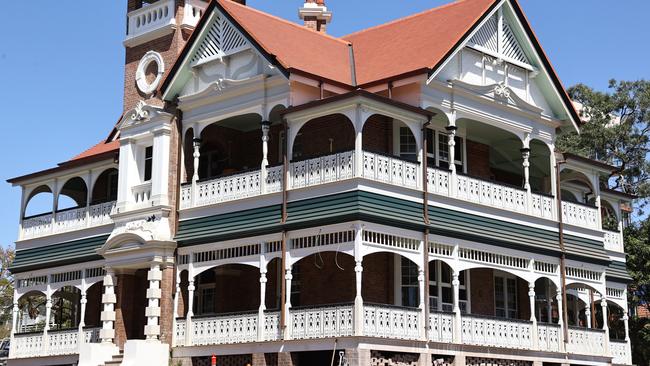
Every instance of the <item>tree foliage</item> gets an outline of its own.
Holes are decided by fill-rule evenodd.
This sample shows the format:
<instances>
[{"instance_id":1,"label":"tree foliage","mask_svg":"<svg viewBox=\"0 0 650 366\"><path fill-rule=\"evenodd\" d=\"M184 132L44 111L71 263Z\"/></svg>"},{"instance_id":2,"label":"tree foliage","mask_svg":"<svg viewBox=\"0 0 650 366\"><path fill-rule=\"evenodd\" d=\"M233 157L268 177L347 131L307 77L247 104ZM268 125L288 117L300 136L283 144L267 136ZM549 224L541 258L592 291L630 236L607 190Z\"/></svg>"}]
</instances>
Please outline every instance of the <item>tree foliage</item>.
<instances>
[{"instance_id":1,"label":"tree foliage","mask_svg":"<svg viewBox=\"0 0 650 366\"><path fill-rule=\"evenodd\" d=\"M13 261L15 256L14 248L9 247L5 248L0 246L0 338L6 338L10 330L12 317L14 284L14 280L9 270L9 267Z\"/></svg>"}]
</instances>

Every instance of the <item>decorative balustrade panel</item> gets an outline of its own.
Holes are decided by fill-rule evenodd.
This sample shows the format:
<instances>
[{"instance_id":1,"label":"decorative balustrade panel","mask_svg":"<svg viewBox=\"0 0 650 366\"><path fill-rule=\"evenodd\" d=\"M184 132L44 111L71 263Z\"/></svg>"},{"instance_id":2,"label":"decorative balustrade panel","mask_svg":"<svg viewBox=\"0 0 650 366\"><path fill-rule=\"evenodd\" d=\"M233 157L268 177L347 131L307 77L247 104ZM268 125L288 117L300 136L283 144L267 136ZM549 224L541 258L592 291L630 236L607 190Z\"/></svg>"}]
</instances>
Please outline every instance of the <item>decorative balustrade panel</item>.
<instances>
[{"instance_id":1,"label":"decorative balustrade panel","mask_svg":"<svg viewBox=\"0 0 650 366\"><path fill-rule=\"evenodd\" d=\"M186 321L183 319L177 319L175 323L174 336L174 345L177 346L184 346L185 344L186 330Z\"/></svg>"},{"instance_id":2,"label":"decorative balustrade panel","mask_svg":"<svg viewBox=\"0 0 650 366\"><path fill-rule=\"evenodd\" d=\"M267 168L266 187L266 193L274 193L282 191L283 183L282 185L283 179L283 165L277 166Z\"/></svg>"},{"instance_id":3,"label":"decorative balustrade panel","mask_svg":"<svg viewBox=\"0 0 650 366\"><path fill-rule=\"evenodd\" d=\"M25 358L43 356L43 334L39 332L40 333L24 334L16 334L14 337L10 346L11 347L9 357L13 359L18 358Z\"/></svg>"},{"instance_id":4,"label":"decorative balustrade panel","mask_svg":"<svg viewBox=\"0 0 650 366\"><path fill-rule=\"evenodd\" d=\"M264 320L264 340L269 341L275 341L281 339L280 328L280 312L266 312Z\"/></svg>"},{"instance_id":5,"label":"decorative balustrade panel","mask_svg":"<svg viewBox=\"0 0 650 366\"><path fill-rule=\"evenodd\" d=\"M247 198L261 194L260 177L260 170L248 172L197 183L196 186L197 190L195 198L194 207L203 206L223 202Z\"/></svg>"},{"instance_id":6,"label":"decorative balustrade panel","mask_svg":"<svg viewBox=\"0 0 650 366\"><path fill-rule=\"evenodd\" d=\"M418 176L419 164L401 159L368 152L363 152L363 177L377 181L405 187L414 188L419 187Z\"/></svg>"},{"instance_id":7,"label":"decorative balustrade panel","mask_svg":"<svg viewBox=\"0 0 650 366\"><path fill-rule=\"evenodd\" d=\"M492 182L485 181L467 176L462 175L458 175L456 181L456 194L458 198L488 206L499 208L522 213L528 213L528 207L526 198L527 194L525 190L507 186Z\"/></svg>"},{"instance_id":8,"label":"decorative balustrade panel","mask_svg":"<svg viewBox=\"0 0 650 366\"><path fill-rule=\"evenodd\" d=\"M434 342L447 343L451 343L453 340L453 331L454 313L431 312L429 316L429 340Z\"/></svg>"},{"instance_id":9,"label":"decorative balustrade panel","mask_svg":"<svg viewBox=\"0 0 650 366\"><path fill-rule=\"evenodd\" d=\"M51 213L33 217L27 218L22 220L22 229L23 239L27 239L48 235L52 233L52 228L53 216Z\"/></svg>"},{"instance_id":10,"label":"decorative balustrade panel","mask_svg":"<svg viewBox=\"0 0 650 366\"><path fill-rule=\"evenodd\" d=\"M151 199L151 191L152 187L151 182L148 182L143 184L132 187L133 201L136 206L147 206Z\"/></svg>"},{"instance_id":11,"label":"decorative balustrade panel","mask_svg":"<svg viewBox=\"0 0 650 366\"><path fill-rule=\"evenodd\" d=\"M562 212L563 222L565 223L574 225L591 229L598 229L598 221L599 217L597 208L579 204L562 201Z\"/></svg>"},{"instance_id":12,"label":"decorative balustrade panel","mask_svg":"<svg viewBox=\"0 0 650 366\"><path fill-rule=\"evenodd\" d=\"M374 337L412 340L420 338L420 323L421 311L417 309L396 307L380 305L364 305L364 335Z\"/></svg>"},{"instance_id":13,"label":"decorative balustrade panel","mask_svg":"<svg viewBox=\"0 0 650 366\"><path fill-rule=\"evenodd\" d=\"M321 308L290 309L291 323L291 336L295 339L306 339L336 337L353 335L354 331L353 312L353 305L342 305L340 306Z\"/></svg>"},{"instance_id":14,"label":"decorative balustrade panel","mask_svg":"<svg viewBox=\"0 0 650 366\"><path fill-rule=\"evenodd\" d=\"M290 166L292 181L291 188L293 189L312 186L349 179L354 177L354 152L345 152L297 162L292 162Z\"/></svg>"},{"instance_id":15,"label":"decorative balustrade panel","mask_svg":"<svg viewBox=\"0 0 650 366\"><path fill-rule=\"evenodd\" d=\"M237 314L226 316L192 319L191 325L192 337L192 345L204 345L227 344L253 342L257 340L257 334L258 316L255 312L254 314Z\"/></svg>"},{"instance_id":16,"label":"decorative balustrade panel","mask_svg":"<svg viewBox=\"0 0 650 366\"><path fill-rule=\"evenodd\" d=\"M128 25L127 38L133 38L148 32L173 23L175 15L175 0L165 0L152 4L146 5L139 9L133 11L128 14Z\"/></svg>"},{"instance_id":17,"label":"decorative balustrade panel","mask_svg":"<svg viewBox=\"0 0 650 366\"><path fill-rule=\"evenodd\" d=\"M567 352L576 354L595 355L604 355L605 351L605 332L598 329L590 329L569 327L569 341L567 344Z\"/></svg>"},{"instance_id":18,"label":"decorative balustrade panel","mask_svg":"<svg viewBox=\"0 0 650 366\"><path fill-rule=\"evenodd\" d=\"M534 216L543 218L548 219L553 219L553 208L556 204L555 198L553 197L532 193L531 196L531 214Z\"/></svg>"},{"instance_id":19,"label":"decorative balustrade panel","mask_svg":"<svg viewBox=\"0 0 650 366\"><path fill-rule=\"evenodd\" d=\"M192 188L191 184L186 184L181 186L180 203L180 208L183 209L191 208L192 206Z\"/></svg>"},{"instance_id":20,"label":"decorative balustrade panel","mask_svg":"<svg viewBox=\"0 0 650 366\"><path fill-rule=\"evenodd\" d=\"M78 349L79 333L78 329L70 329L72 330L60 331L52 332L48 333L48 347L47 352L49 356L60 355L65 355L78 353Z\"/></svg>"},{"instance_id":21,"label":"decorative balustrade panel","mask_svg":"<svg viewBox=\"0 0 650 366\"><path fill-rule=\"evenodd\" d=\"M628 353L628 347L627 342L623 341L616 341L610 340L610 351L613 358L612 364L629 364L630 356Z\"/></svg>"},{"instance_id":22,"label":"decorative balustrade panel","mask_svg":"<svg viewBox=\"0 0 650 366\"><path fill-rule=\"evenodd\" d=\"M518 320L506 320L502 319L478 317L465 314L462 318L462 340L464 344L527 349L532 349L532 323Z\"/></svg>"},{"instance_id":23,"label":"decorative balustrade panel","mask_svg":"<svg viewBox=\"0 0 650 366\"><path fill-rule=\"evenodd\" d=\"M207 2L199 0L186 0L185 3L184 9L183 24L194 27L198 22L200 18L204 13L207 7Z\"/></svg>"},{"instance_id":24,"label":"decorative balustrade panel","mask_svg":"<svg viewBox=\"0 0 650 366\"><path fill-rule=\"evenodd\" d=\"M89 210L90 214L90 226L97 226L114 223L110 216L111 213L115 207L116 203L115 201L110 202L102 203L90 206Z\"/></svg>"},{"instance_id":25,"label":"decorative balustrade panel","mask_svg":"<svg viewBox=\"0 0 650 366\"><path fill-rule=\"evenodd\" d=\"M605 249L612 251L620 252L624 252L623 238L621 234L622 233L604 230L604 243Z\"/></svg>"},{"instance_id":26,"label":"decorative balustrade panel","mask_svg":"<svg viewBox=\"0 0 650 366\"><path fill-rule=\"evenodd\" d=\"M427 168L427 189L429 193L433 193L445 196L449 196L451 177L451 173L448 171L437 169L431 168Z\"/></svg>"},{"instance_id":27,"label":"decorative balustrade panel","mask_svg":"<svg viewBox=\"0 0 650 366\"><path fill-rule=\"evenodd\" d=\"M73 209L57 212L55 216L55 228L54 232L59 233L71 231L87 227L86 221L87 211L86 207L79 208Z\"/></svg>"},{"instance_id":28,"label":"decorative balustrade panel","mask_svg":"<svg viewBox=\"0 0 650 366\"><path fill-rule=\"evenodd\" d=\"M87 343L98 343L101 341L100 336L100 332L101 328L97 327L98 328L85 328L84 331L84 342Z\"/></svg>"},{"instance_id":29,"label":"decorative balustrade panel","mask_svg":"<svg viewBox=\"0 0 650 366\"><path fill-rule=\"evenodd\" d=\"M553 324L546 324L538 323L538 343L541 351L560 352L560 326Z\"/></svg>"}]
</instances>

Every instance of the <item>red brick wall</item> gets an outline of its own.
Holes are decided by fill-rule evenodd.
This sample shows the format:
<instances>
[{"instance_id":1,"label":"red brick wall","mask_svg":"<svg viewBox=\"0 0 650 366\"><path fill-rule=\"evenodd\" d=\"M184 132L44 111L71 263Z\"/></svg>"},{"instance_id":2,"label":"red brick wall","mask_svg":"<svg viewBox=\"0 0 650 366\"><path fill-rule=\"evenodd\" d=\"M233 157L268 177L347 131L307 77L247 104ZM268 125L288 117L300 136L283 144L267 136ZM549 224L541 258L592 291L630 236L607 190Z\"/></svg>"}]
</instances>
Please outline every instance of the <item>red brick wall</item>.
<instances>
[{"instance_id":1,"label":"red brick wall","mask_svg":"<svg viewBox=\"0 0 650 366\"><path fill-rule=\"evenodd\" d=\"M319 255L312 255L300 261L294 265L300 272L300 295L298 304L291 304L300 306L330 304L349 302L353 302L355 295L355 274L354 269L355 265L354 260L351 256L339 253L337 259L338 264L342 269L338 269L335 259L336 256L334 252L324 252ZM335 290L331 287L335 285Z\"/></svg>"},{"instance_id":2,"label":"red brick wall","mask_svg":"<svg viewBox=\"0 0 650 366\"><path fill-rule=\"evenodd\" d=\"M352 122L342 115L332 115L315 119L303 125L294 143L294 155L299 152L303 153L300 157L296 156L296 160L314 156L327 155L330 151L330 143L329 139L332 138L332 151L335 152L349 151L354 149L355 132Z\"/></svg>"},{"instance_id":3,"label":"red brick wall","mask_svg":"<svg viewBox=\"0 0 650 366\"><path fill-rule=\"evenodd\" d=\"M517 292L518 305L518 309L519 319L525 320L529 320L531 315L530 312L530 303L528 293L528 282L521 279L517 277L517 286L518 294Z\"/></svg>"},{"instance_id":4,"label":"red brick wall","mask_svg":"<svg viewBox=\"0 0 650 366\"><path fill-rule=\"evenodd\" d=\"M363 149L368 151L379 152L390 154L392 154L393 148L393 119L379 115L374 115L365 123L363 131Z\"/></svg>"},{"instance_id":5,"label":"red brick wall","mask_svg":"<svg viewBox=\"0 0 650 366\"><path fill-rule=\"evenodd\" d=\"M160 284L162 292L162 298L160 299L161 317L159 320L161 341L171 345L171 336L173 333L173 297L175 289L174 278L174 268L170 267L162 269L162 280Z\"/></svg>"},{"instance_id":6,"label":"red brick wall","mask_svg":"<svg viewBox=\"0 0 650 366\"><path fill-rule=\"evenodd\" d=\"M488 145L483 144L469 140L466 141L467 164L467 174L485 179L491 179L492 174L490 170L490 149Z\"/></svg>"},{"instance_id":7,"label":"red brick wall","mask_svg":"<svg viewBox=\"0 0 650 366\"><path fill-rule=\"evenodd\" d=\"M471 295L471 312L474 314L491 316L495 316L494 301L494 287L493 270L480 268L481 269L473 269L470 271L471 289L470 287Z\"/></svg>"},{"instance_id":8,"label":"red brick wall","mask_svg":"<svg viewBox=\"0 0 650 366\"><path fill-rule=\"evenodd\" d=\"M96 327L102 325L100 318L101 318L102 305L103 281L93 285L88 289L86 293L87 299L86 310L84 322L86 327Z\"/></svg>"},{"instance_id":9,"label":"red brick wall","mask_svg":"<svg viewBox=\"0 0 650 366\"><path fill-rule=\"evenodd\" d=\"M390 304L394 304L394 255L387 253L377 253L365 257L363 263L362 290L362 298L367 302Z\"/></svg>"}]
</instances>

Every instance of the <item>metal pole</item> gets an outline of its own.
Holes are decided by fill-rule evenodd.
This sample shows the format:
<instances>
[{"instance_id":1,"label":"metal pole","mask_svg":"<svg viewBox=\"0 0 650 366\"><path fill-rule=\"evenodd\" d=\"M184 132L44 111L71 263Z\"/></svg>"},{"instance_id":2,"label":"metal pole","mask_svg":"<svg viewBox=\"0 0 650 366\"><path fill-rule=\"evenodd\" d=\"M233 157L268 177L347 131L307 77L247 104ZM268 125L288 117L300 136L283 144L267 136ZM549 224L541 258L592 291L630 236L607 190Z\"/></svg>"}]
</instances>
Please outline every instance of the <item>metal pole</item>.
<instances>
[{"instance_id":1,"label":"metal pole","mask_svg":"<svg viewBox=\"0 0 650 366\"><path fill-rule=\"evenodd\" d=\"M562 204L560 182L560 164L565 163L556 158L556 194L558 217L559 244L561 253L560 256L560 269L562 292L562 302L563 322L564 340L565 344L568 343L568 312L567 305L566 282L566 256L564 242L564 228L562 210Z\"/></svg>"}]
</instances>

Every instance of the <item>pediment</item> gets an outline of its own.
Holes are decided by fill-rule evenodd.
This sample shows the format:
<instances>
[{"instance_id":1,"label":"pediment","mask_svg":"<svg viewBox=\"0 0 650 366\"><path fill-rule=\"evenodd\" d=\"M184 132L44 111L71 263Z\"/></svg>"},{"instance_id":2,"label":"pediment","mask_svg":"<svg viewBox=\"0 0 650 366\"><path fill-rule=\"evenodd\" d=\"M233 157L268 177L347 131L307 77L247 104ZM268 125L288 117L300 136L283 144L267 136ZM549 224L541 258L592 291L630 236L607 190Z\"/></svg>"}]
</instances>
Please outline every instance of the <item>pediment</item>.
<instances>
[{"instance_id":1,"label":"pediment","mask_svg":"<svg viewBox=\"0 0 650 366\"><path fill-rule=\"evenodd\" d=\"M453 80L452 83L455 87L459 87L474 93L474 94L493 99L494 101L509 105L536 114L543 114L543 109L532 104L519 97L515 90L504 83L497 83L489 85L475 85L458 80Z\"/></svg>"},{"instance_id":2,"label":"pediment","mask_svg":"<svg viewBox=\"0 0 650 366\"><path fill-rule=\"evenodd\" d=\"M511 21L502 14L504 13L500 10L487 19L483 25L468 42L468 46L484 51L488 51L496 56L501 56L506 60L516 61L526 65L530 65L530 61L520 43L511 25Z\"/></svg>"},{"instance_id":3,"label":"pediment","mask_svg":"<svg viewBox=\"0 0 650 366\"><path fill-rule=\"evenodd\" d=\"M189 59L192 67L200 65L214 60L218 60L222 61L226 57L250 48L250 44L244 35L230 22L226 18L221 12L215 10L209 22L202 32L202 36L198 42L198 46Z\"/></svg>"}]
</instances>

